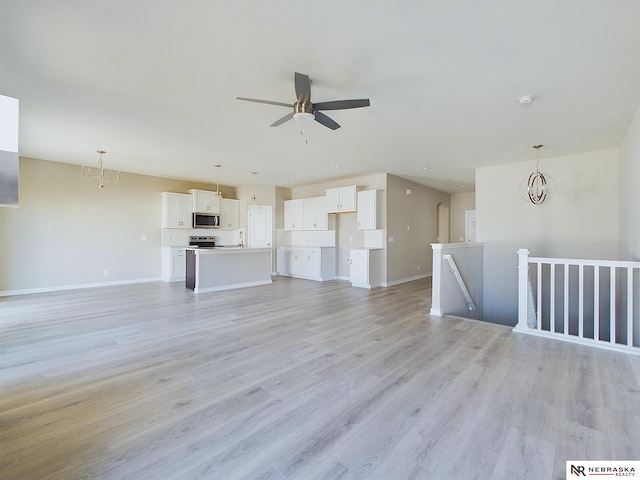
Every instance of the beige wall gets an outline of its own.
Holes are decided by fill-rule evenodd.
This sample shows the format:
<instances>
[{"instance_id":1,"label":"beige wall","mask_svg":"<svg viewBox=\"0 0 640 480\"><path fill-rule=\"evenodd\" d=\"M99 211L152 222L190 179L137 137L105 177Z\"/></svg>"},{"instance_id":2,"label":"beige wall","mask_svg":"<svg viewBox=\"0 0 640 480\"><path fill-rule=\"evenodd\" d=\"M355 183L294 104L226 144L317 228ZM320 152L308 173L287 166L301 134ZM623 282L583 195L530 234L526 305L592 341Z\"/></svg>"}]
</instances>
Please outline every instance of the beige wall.
<instances>
[{"instance_id":1,"label":"beige wall","mask_svg":"<svg viewBox=\"0 0 640 480\"><path fill-rule=\"evenodd\" d=\"M475 210L475 192L469 192L465 193L451 194L450 227L450 241L454 243L465 242L465 211L470 210Z\"/></svg>"},{"instance_id":2,"label":"beige wall","mask_svg":"<svg viewBox=\"0 0 640 480\"><path fill-rule=\"evenodd\" d=\"M477 242L485 242L484 255L484 320L511 325L516 324L517 304L517 249L527 247L533 256L543 256L569 258L618 259L619 255L619 153L617 149L607 150L541 160L540 170L554 177L557 189L554 196L538 207L520 198L519 185L535 167L532 162L519 163L476 169Z\"/></svg>"},{"instance_id":3,"label":"beige wall","mask_svg":"<svg viewBox=\"0 0 640 480\"><path fill-rule=\"evenodd\" d=\"M387 194L386 201L388 214L387 219L387 283L391 284L418 277L432 274L433 255L431 245L437 242L437 208L438 202L450 207L450 195L393 175L387 175ZM411 189L411 195L407 195L407 189Z\"/></svg>"},{"instance_id":4,"label":"beige wall","mask_svg":"<svg viewBox=\"0 0 640 480\"><path fill-rule=\"evenodd\" d=\"M639 107L627 132L620 149L620 194L621 216L621 255L623 260L640 261L640 189L638 183L640 179L640 107Z\"/></svg>"},{"instance_id":5,"label":"beige wall","mask_svg":"<svg viewBox=\"0 0 640 480\"><path fill-rule=\"evenodd\" d=\"M160 278L161 191L185 192L191 188L215 190L215 185L189 182L125 173L119 183L100 190L85 183L80 176L80 167L76 165L20 158L20 208L0 208L0 292L63 288L70 286ZM231 199L235 194L235 189L221 186L221 191ZM145 234L148 240L140 240Z\"/></svg>"}]
</instances>

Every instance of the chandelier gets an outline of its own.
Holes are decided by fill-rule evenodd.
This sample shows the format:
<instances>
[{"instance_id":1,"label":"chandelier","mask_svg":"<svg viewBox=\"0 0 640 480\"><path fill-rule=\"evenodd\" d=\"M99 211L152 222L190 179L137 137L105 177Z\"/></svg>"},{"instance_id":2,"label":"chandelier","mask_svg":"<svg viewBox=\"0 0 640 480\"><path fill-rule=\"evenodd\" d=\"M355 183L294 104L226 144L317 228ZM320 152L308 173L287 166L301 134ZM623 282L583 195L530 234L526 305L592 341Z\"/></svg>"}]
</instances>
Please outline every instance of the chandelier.
<instances>
[{"instance_id":1,"label":"chandelier","mask_svg":"<svg viewBox=\"0 0 640 480\"><path fill-rule=\"evenodd\" d=\"M536 145L532 147L536 150L536 169L520 184L520 193L523 198L535 205L541 205L547 198L551 198L555 192L555 182L551 176L543 174L539 170L539 149L543 147L543 145Z\"/></svg>"},{"instance_id":2,"label":"chandelier","mask_svg":"<svg viewBox=\"0 0 640 480\"><path fill-rule=\"evenodd\" d=\"M101 150L97 150L100 156L98 161L97 168L94 168L82 166L82 178L89 184L100 189L113 184L120 180L120 171L109 170L103 169L103 164L102 155L108 152Z\"/></svg>"}]
</instances>

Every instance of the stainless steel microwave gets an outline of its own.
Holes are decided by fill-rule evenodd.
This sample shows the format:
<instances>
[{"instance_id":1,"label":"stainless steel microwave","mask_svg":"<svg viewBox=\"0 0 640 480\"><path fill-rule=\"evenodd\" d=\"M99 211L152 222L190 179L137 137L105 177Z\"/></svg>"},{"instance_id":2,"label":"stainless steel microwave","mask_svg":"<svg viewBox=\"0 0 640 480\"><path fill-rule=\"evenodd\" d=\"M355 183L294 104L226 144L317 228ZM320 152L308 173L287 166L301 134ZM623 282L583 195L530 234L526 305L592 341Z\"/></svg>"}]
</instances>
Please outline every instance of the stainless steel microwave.
<instances>
[{"instance_id":1,"label":"stainless steel microwave","mask_svg":"<svg viewBox=\"0 0 640 480\"><path fill-rule=\"evenodd\" d=\"M221 222L220 214L202 213L193 213L193 222L192 224L193 228L220 228Z\"/></svg>"}]
</instances>

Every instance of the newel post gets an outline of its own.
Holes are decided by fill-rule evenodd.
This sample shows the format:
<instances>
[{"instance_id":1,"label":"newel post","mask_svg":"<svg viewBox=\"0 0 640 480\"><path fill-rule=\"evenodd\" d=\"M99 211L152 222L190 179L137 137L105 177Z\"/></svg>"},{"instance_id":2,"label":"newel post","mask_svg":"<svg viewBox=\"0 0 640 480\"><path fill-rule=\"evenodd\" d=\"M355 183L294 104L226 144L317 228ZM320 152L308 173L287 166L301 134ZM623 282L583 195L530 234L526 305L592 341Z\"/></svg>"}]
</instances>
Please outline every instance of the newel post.
<instances>
[{"instance_id":1,"label":"newel post","mask_svg":"<svg viewBox=\"0 0 640 480\"><path fill-rule=\"evenodd\" d=\"M528 249L519 249L517 252L519 257L518 266L518 320L517 325L513 328L516 330L524 331L528 329L528 262L529 253Z\"/></svg>"},{"instance_id":2,"label":"newel post","mask_svg":"<svg viewBox=\"0 0 640 480\"><path fill-rule=\"evenodd\" d=\"M442 316L443 314L441 299L442 268L443 244L431 244L433 250L432 283L432 305L429 314L436 316Z\"/></svg>"}]
</instances>

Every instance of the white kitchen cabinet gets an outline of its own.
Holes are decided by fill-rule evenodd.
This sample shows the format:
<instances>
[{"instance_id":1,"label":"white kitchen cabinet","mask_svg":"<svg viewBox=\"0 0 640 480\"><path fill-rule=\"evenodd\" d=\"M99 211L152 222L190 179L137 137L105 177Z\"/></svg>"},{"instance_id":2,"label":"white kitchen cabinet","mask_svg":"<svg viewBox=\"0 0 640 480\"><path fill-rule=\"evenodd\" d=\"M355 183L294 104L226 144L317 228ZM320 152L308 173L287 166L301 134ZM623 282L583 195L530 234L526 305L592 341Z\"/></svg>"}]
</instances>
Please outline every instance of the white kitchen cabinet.
<instances>
[{"instance_id":1,"label":"white kitchen cabinet","mask_svg":"<svg viewBox=\"0 0 640 480\"><path fill-rule=\"evenodd\" d=\"M356 185L342 187L329 189L325 190L327 203L328 213L337 213L352 212L356 211Z\"/></svg>"},{"instance_id":2,"label":"white kitchen cabinet","mask_svg":"<svg viewBox=\"0 0 640 480\"><path fill-rule=\"evenodd\" d=\"M350 281L352 286L370 289L381 285L381 258L382 250L376 249L354 249L350 249Z\"/></svg>"},{"instance_id":3,"label":"white kitchen cabinet","mask_svg":"<svg viewBox=\"0 0 640 480\"><path fill-rule=\"evenodd\" d=\"M318 197L304 198L303 201L303 230L328 230L328 216L326 195Z\"/></svg>"},{"instance_id":4,"label":"white kitchen cabinet","mask_svg":"<svg viewBox=\"0 0 640 480\"><path fill-rule=\"evenodd\" d=\"M304 199L297 199L295 200L290 200L284 201L284 230L304 230Z\"/></svg>"},{"instance_id":5,"label":"white kitchen cabinet","mask_svg":"<svg viewBox=\"0 0 640 480\"><path fill-rule=\"evenodd\" d=\"M331 280L335 279L335 247L278 247L277 252L277 262L278 274L319 281Z\"/></svg>"},{"instance_id":6,"label":"white kitchen cabinet","mask_svg":"<svg viewBox=\"0 0 640 480\"><path fill-rule=\"evenodd\" d=\"M302 277L307 277L308 266L307 248L300 247L300 248L294 247L289 250L289 273L291 276Z\"/></svg>"},{"instance_id":7,"label":"white kitchen cabinet","mask_svg":"<svg viewBox=\"0 0 640 480\"><path fill-rule=\"evenodd\" d=\"M357 192L357 229L362 230L374 230L378 228L378 202L379 190L365 190Z\"/></svg>"},{"instance_id":8,"label":"white kitchen cabinet","mask_svg":"<svg viewBox=\"0 0 640 480\"><path fill-rule=\"evenodd\" d=\"M220 205L221 228L228 229L235 229L239 228L239 200L234 199L230 199L220 198Z\"/></svg>"},{"instance_id":9,"label":"white kitchen cabinet","mask_svg":"<svg viewBox=\"0 0 640 480\"><path fill-rule=\"evenodd\" d=\"M307 248L307 276L311 278L320 278L322 275L321 252L321 248Z\"/></svg>"},{"instance_id":10,"label":"white kitchen cabinet","mask_svg":"<svg viewBox=\"0 0 640 480\"><path fill-rule=\"evenodd\" d=\"M193 189L189 191L193 194L193 212L202 213L220 213L220 198L217 193L217 192Z\"/></svg>"},{"instance_id":11,"label":"white kitchen cabinet","mask_svg":"<svg viewBox=\"0 0 640 480\"><path fill-rule=\"evenodd\" d=\"M161 193L162 203L162 228L177 228L190 229L192 226L192 197L191 195L168 192Z\"/></svg>"},{"instance_id":12,"label":"white kitchen cabinet","mask_svg":"<svg viewBox=\"0 0 640 480\"><path fill-rule=\"evenodd\" d=\"M161 265L161 277L165 282L183 281L185 280L186 272L186 249L183 247L161 247L162 252Z\"/></svg>"},{"instance_id":13,"label":"white kitchen cabinet","mask_svg":"<svg viewBox=\"0 0 640 480\"><path fill-rule=\"evenodd\" d=\"M289 265L289 247L278 247L276 251L277 259L276 257L277 263L277 274L286 276L290 275L289 270L290 272Z\"/></svg>"}]
</instances>

